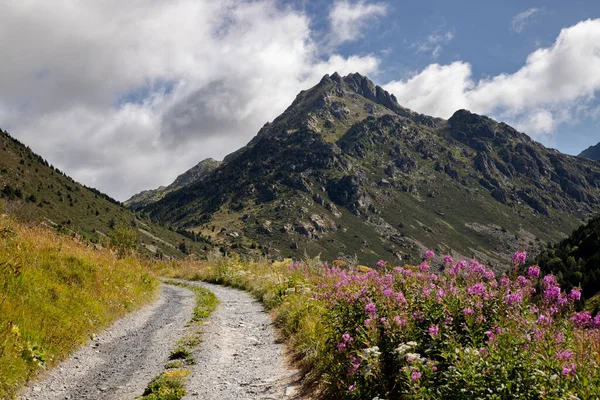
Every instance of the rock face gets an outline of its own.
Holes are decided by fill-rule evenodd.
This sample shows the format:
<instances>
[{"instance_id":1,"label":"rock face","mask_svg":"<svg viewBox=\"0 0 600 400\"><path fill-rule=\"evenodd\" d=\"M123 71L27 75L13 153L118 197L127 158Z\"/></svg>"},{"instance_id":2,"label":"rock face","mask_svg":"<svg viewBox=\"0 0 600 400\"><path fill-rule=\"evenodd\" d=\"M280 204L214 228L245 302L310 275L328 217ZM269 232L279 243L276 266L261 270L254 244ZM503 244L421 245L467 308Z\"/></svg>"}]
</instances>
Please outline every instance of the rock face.
<instances>
[{"instance_id":1,"label":"rock face","mask_svg":"<svg viewBox=\"0 0 600 400\"><path fill-rule=\"evenodd\" d=\"M579 154L579 157L582 157L597 161L600 161L600 143L596 144L598 145L592 146L591 146Z\"/></svg>"},{"instance_id":2,"label":"rock face","mask_svg":"<svg viewBox=\"0 0 600 400\"><path fill-rule=\"evenodd\" d=\"M220 166L200 179L194 180L161 199L139 207L153 218L181 229L193 229L208 235L223 228L243 233L234 243L221 243L242 252L253 250L275 256L320 255L328 259L358 257L362 263L373 263L379 258L416 258L426 248L481 258L497 265L507 260L510 252L523 248L533 252L549 240L556 241L572 230L587 216L600 211L600 164L586 159L568 156L547 148L507 125L465 110L458 110L448 121L419 114L398 105L395 97L359 74L325 75L318 85L299 94L289 108L272 122L265 124L248 145L228 156ZM267 235L260 221L271 220Z\"/></svg>"}]
</instances>

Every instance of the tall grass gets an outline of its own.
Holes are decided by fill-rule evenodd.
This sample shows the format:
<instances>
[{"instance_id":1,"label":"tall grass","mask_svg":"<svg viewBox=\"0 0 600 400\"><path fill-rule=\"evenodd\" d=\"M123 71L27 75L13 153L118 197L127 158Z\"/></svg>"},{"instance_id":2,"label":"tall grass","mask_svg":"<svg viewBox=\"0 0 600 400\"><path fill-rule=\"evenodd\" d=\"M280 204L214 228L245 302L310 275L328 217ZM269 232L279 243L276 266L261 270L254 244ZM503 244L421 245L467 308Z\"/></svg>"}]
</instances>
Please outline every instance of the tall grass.
<instances>
[{"instance_id":1,"label":"tall grass","mask_svg":"<svg viewBox=\"0 0 600 400\"><path fill-rule=\"evenodd\" d=\"M118 259L110 250L95 250L73 239L55 234L51 230L39 227L23 226L5 215L0 215L0 398L10 398L41 369L48 368L67 356L97 331L108 326L119 317L153 299L157 295L158 281L147 273L139 260L132 258Z\"/></svg>"}]
</instances>

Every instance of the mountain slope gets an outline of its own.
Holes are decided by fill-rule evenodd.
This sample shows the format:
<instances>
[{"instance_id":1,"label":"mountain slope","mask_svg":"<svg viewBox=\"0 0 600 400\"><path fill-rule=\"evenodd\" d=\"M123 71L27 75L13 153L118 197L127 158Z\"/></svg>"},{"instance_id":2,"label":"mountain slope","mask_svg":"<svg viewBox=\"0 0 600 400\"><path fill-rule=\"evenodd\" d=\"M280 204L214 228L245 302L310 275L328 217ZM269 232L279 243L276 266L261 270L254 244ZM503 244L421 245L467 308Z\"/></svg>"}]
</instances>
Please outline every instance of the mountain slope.
<instances>
[{"instance_id":1,"label":"mountain slope","mask_svg":"<svg viewBox=\"0 0 600 400\"><path fill-rule=\"evenodd\" d=\"M598 145L592 146L591 146L579 154L579 157L582 157L597 161L600 161L600 143L596 144Z\"/></svg>"},{"instance_id":2,"label":"mountain slope","mask_svg":"<svg viewBox=\"0 0 600 400\"><path fill-rule=\"evenodd\" d=\"M217 168L221 163L211 158L209 158L202 161L187 171L177 177L173 183L166 187L162 186L156 189L141 192L133 196L123 203L128 207L135 209L143 208L145 205L161 200L166 194L199 181Z\"/></svg>"},{"instance_id":3,"label":"mountain slope","mask_svg":"<svg viewBox=\"0 0 600 400\"><path fill-rule=\"evenodd\" d=\"M137 232L138 240L149 253L157 252L171 256L181 256L185 255L177 248L184 240L189 251L202 252L205 244L197 244L177 233L143 219L136 215L116 201L95 189L83 186L57 169L51 166L41 157L7 133L0 130L0 199L7 203L9 211L23 219L41 222L53 227L60 231L71 234L76 233L93 242L100 242L119 226L134 226Z\"/></svg>"},{"instance_id":4,"label":"mountain slope","mask_svg":"<svg viewBox=\"0 0 600 400\"><path fill-rule=\"evenodd\" d=\"M174 226L198 231L229 247L250 249L258 247L268 254L300 257L306 252L313 255L320 253L326 259L358 257L361 262L372 263L379 258L415 260L424 249L435 248L440 252L455 251L457 255L474 256L499 266L511 251L523 248L535 252L547 241L557 241L578 226L587 215L600 210L600 167L594 162L565 155L545 147L507 125L463 110L457 111L448 121L415 113L400 106L394 97L358 73L344 77L334 74L323 78L317 86L301 93L283 114L263 127L247 146L226 157L222 165L202 180L170 193L162 199L143 208L151 217Z\"/></svg>"}]
</instances>

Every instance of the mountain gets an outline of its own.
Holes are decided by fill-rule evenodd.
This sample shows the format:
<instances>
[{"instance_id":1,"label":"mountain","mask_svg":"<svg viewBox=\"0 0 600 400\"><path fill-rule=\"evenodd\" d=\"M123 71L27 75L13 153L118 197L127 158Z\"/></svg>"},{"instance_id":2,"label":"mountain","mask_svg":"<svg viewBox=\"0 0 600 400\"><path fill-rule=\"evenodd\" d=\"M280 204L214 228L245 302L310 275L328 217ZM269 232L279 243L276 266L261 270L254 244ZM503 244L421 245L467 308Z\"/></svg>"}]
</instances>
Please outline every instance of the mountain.
<instances>
[{"instance_id":1,"label":"mountain","mask_svg":"<svg viewBox=\"0 0 600 400\"><path fill-rule=\"evenodd\" d=\"M185 255L178 248L202 254L204 246L211 247L207 240L202 243L197 243L199 237L190 235L185 231L186 237L142 218L113 199L95 189L83 186L52 166L40 156L4 131L0 130L0 198L9 212L26 221L39 222L51 226L64 233L80 235L90 242L99 243L116 228L122 226L132 226L136 229L139 241L147 253L158 253L170 256L180 257Z\"/></svg>"},{"instance_id":2,"label":"mountain","mask_svg":"<svg viewBox=\"0 0 600 400\"><path fill-rule=\"evenodd\" d=\"M439 254L454 251L453 255L474 256L502 269L514 250L525 249L536 254L549 241L555 242L563 238L591 214L600 211L600 164L567 155L545 147L507 125L465 110L459 110L448 120L418 114L399 105L395 97L357 73L342 77L336 73L322 78L318 85L299 94L289 108L271 123L267 123L247 145L225 158L220 166L201 180L166 194L163 198L139 208L149 217L177 228L201 233L222 246L241 252L259 251L274 256L321 255L323 259L358 258L359 262L372 264L378 259L417 261L424 250L434 248Z\"/></svg>"},{"instance_id":3,"label":"mountain","mask_svg":"<svg viewBox=\"0 0 600 400\"><path fill-rule=\"evenodd\" d=\"M598 145L592 146L591 146L579 154L579 157L582 157L597 161L600 161L600 143L596 144Z\"/></svg>"},{"instance_id":4,"label":"mountain","mask_svg":"<svg viewBox=\"0 0 600 400\"><path fill-rule=\"evenodd\" d=\"M219 166L221 162L209 158L202 161L184 173L178 176L173 183L166 187L162 186L156 189L152 190L143 191L133 196L123 203L128 207L134 209L139 209L144 207L144 206L162 199L165 195L173 191L200 181Z\"/></svg>"},{"instance_id":5,"label":"mountain","mask_svg":"<svg viewBox=\"0 0 600 400\"><path fill-rule=\"evenodd\" d=\"M558 243L538 256L535 261L543 272L555 274L566 290L581 285L583 298L589 298L600 292L600 215L593 218L586 224L578 228L567 238Z\"/></svg>"}]
</instances>

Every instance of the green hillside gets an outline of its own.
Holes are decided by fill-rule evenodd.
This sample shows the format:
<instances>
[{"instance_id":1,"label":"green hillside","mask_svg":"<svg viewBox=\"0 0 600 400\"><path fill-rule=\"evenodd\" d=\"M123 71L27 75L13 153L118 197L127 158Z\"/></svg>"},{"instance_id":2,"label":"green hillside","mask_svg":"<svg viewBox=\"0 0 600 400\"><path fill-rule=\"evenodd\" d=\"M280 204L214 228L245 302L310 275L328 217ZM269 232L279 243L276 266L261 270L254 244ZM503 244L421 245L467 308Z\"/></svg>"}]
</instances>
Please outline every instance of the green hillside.
<instances>
[{"instance_id":1,"label":"green hillside","mask_svg":"<svg viewBox=\"0 0 600 400\"><path fill-rule=\"evenodd\" d=\"M23 220L41 223L52 227L61 232L72 235L76 234L93 243L101 243L119 227L132 227L136 231L141 250L148 255L154 254L181 257L185 255L180 249L201 254L211 247L209 243L196 241L141 218L110 197L92 188L85 187L51 165L40 156L5 132L0 129L0 198L6 205L7 211Z\"/></svg>"}]
</instances>

